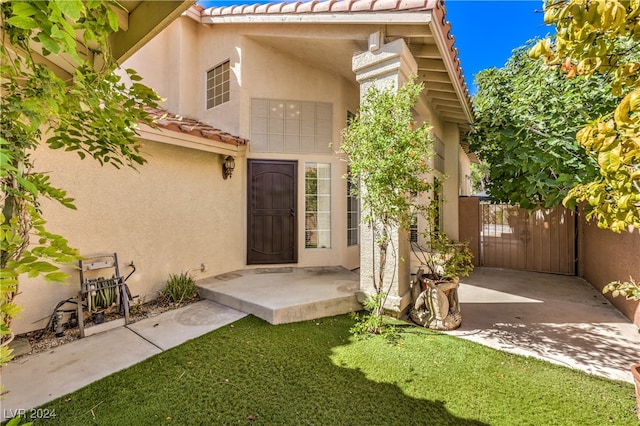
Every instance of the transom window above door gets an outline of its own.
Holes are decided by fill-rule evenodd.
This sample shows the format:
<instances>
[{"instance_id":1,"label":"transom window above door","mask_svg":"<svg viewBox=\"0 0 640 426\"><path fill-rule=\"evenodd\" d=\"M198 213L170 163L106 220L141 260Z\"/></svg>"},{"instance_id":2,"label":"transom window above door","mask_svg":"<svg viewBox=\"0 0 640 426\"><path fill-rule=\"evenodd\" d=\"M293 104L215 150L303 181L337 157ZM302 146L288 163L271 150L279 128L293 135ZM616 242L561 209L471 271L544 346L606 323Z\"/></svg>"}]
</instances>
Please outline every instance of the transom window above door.
<instances>
[{"instance_id":1,"label":"transom window above door","mask_svg":"<svg viewBox=\"0 0 640 426\"><path fill-rule=\"evenodd\" d=\"M331 103L293 101L287 100L261 99L254 98L251 102L251 142L250 149L254 152L316 153L331 153L332 129L332 121L333 109Z\"/></svg>"}]
</instances>

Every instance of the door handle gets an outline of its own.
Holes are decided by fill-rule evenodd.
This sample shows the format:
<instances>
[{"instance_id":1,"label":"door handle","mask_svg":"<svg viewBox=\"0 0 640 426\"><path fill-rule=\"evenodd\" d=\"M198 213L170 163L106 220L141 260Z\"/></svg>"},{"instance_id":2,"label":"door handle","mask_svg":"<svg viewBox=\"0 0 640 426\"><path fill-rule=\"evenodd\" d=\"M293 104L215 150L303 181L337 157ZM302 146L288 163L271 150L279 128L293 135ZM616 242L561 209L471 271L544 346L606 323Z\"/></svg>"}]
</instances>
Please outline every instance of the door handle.
<instances>
[{"instance_id":1,"label":"door handle","mask_svg":"<svg viewBox=\"0 0 640 426\"><path fill-rule=\"evenodd\" d=\"M291 217L295 217L295 213L294 209L290 209L290 213Z\"/></svg>"}]
</instances>

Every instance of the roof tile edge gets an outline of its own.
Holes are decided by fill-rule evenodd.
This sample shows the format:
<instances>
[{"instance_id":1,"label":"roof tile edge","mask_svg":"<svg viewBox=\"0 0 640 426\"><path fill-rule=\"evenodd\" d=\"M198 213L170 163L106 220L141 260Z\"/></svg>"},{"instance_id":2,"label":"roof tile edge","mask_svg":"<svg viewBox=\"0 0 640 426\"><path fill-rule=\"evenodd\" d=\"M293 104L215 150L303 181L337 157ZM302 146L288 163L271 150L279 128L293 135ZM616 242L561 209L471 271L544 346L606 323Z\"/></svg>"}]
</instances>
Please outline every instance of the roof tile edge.
<instances>
[{"instance_id":1,"label":"roof tile edge","mask_svg":"<svg viewBox=\"0 0 640 426\"><path fill-rule=\"evenodd\" d=\"M160 108L145 108L146 111L155 121L156 126L163 129L216 141L238 146L247 145L247 140L230 134L198 120L187 118L174 114Z\"/></svg>"},{"instance_id":2,"label":"roof tile edge","mask_svg":"<svg viewBox=\"0 0 640 426\"><path fill-rule=\"evenodd\" d=\"M294 3L282 2L274 3L213 7L199 11L202 16L212 16L266 14L286 14L309 13L360 12L391 11L428 10L435 9L443 0L312 0L310 1L298 1Z\"/></svg>"}]
</instances>

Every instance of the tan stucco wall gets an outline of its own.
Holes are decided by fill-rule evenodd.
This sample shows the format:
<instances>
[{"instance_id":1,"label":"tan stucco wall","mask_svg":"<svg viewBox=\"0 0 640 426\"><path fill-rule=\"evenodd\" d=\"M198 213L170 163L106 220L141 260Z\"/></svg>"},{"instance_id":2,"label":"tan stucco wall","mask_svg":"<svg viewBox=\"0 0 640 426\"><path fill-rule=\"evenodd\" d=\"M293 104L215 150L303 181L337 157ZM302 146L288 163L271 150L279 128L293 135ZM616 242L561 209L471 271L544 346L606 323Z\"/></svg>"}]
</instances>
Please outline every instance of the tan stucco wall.
<instances>
[{"instance_id":1,"label":"tan stucco wall","mask_svg":"<svg viewBox=\"0 0 640 426\"><path fill-rule=\"evenodd\" d=\"M236 168L232 180L222 180L221 171L222 155L146 141L145 153L149 163L136 172L128 169L101 168L90 160L80 161L72 154L42 150L37 153L37 167L51 172L53 183L69 190L76 200L77 212L46 203L42 206L51 231L62 234L84 254L118 252L122 274L128 273L127 263L133 261L138 269L129 281L132 291L147 300L155 296L169 275L207 264L206 273L194 272L196 278L214 275L246 267L246 209L246 158L298 160L298 212L304 212L304 165L306 161L332 163L332 247L328 249L304 249L304 214L298 214L298 266L341 265L351 269L360 266L360 246L346 247L346 236L346 162L336 154L252 153L250 141L248 152L236 157ZM252 97L333 103L333 149L337 150L348 111L357 112L360 99L360 85L328 69L322 57L314 64L260 42L263 36L279 37L279 25L237 25L205 26L184 17L178 19L122 65L126 68L135 68L144 78L143 83L155 88L166 100L163 105L171 112L197 119L240 137L250 138L250 106ZM79 285L76 273L68 286L48 285L37 279L23 281L18 301L26 311L14 324L14 331L19 333L43 327L56 303L77 293ZM459 133L455 125L438 121L431 105L421 105L434 129L434 133L446 143L447 168L446 197L453 205L446 208L445 227L452 237L457 237L458 151ZM206 71L228 59L231 67L230 101L207 111L205 97ZM326 33L326 28L303 26L300 31ZM399 296L406 298L404 285ZM409 282L404 273L401 281Z\"/></svg>"},{"instance_id":2,"label":"tan stucco wall","mask_svg":"<svg viewBox=\"0 0 640 426\"><path fill-rule=\"evenodd\" d=\"M347 247L346 232L347 225L346 220L346 181L343 177L347 171L347 164L336 152L339 148L341 130L346 126L347 110L355 111L359 104L359 88L336 75L302 62L296 58L243 36L241 40L241 50L243 54L241 99L242 111L250 111L251 98L281 99L299 101L327 102L333 104L333 129L332 140L334 154L312 154L268 153L252 152L250 144L248 158L294 160L298 160L298 212L304 212L304 172L305 162L331 163L332 179L332 247L328 249L304 249L304 214L298 214L298 266L342 265L350 269L359 267L359 254L358 247ZM240 113L240 134L250 135L250 115Z\"/></svg>"},{"instance_id":3,"label":"tan stucco wall","mask_svg":"<svg viewBox=\"0 0 640 426\"><path fill-rule=\"evenodd\" d=\"M600 290L608 283L615 280L626 281L631 276L638 282L640 278L640 230L636 229L618 234L611 231L598 228L595 223L585 223L582 213L579 220L578 263L578 273L596 288ZM622 297L613 298L609 293L605 295L624 315L640 327L640 303L626 300Z\"/></svg>"},{"instance_id":4,"label":"tan stucco wall","mask_svg":"<svg viewBox=\"0 0 640 426\"><path fill-rule=\"evenodd\" d=\"M222 155L146 141L144 151L149 163L137 171L100 166L90 160L80 161L73 154L44 150L37 152L37 167L51 172L53 183L69 190L76 200L77 212L46 203L42 206L51 231L63 235L83 254L118 252L122 275L128 273L127 264L133 260L138 270L129 280L132 292L147 300L155 297L169 275L207 264L206 273L192 272L196 278L214 275L246 267L246 158L244 154L236 157L236 168L232 180L223 180L221 172ZM347 110L356 111L359 104L359 89L357 85L242 36L241 31L213 30L185 18L177 20L122 66L137 70L144 78L144 83L155 88L166 99L165 107L172 112L201 120L232 134L247 138L250 134L250 102L253 97L331 102L333 106L333 140L339 142L341 129L346 125ZM246 152L250 158L298 160L298 219L299 266L341 265L351 269L359 267L359 246L346 247L346 230L346 164L339 156L332 154L271 154ZM332 245L331 249L304 249L304 165L306 161L332 163ZM68 286L48 285L38 279L24 279L18 302L26 308L24 314L14 322L14 331L20 333L43 327L57 302L76 295L80 286L75 272ZM206 71L228 58L231 63L231 101L207 111L204 94Z\"/></svg>"},{"instance_id":5,"label":"tan stucco wall","mask_svg":"<svg viewBox=\"0 0 640 426\"><path fill-rule=\"evenodd\" d=\"M139 70L140 74L153 76L149 79L160 94L170 93L181 98L178 103L169 99L166 104L169 109L176 107L179 114L201 120L230 133L250 139L250 107L252 98L283 99L301 101L328 102L333 105L333 150L338 151L341 131L346 125L347 110L355 112L359 105L359 89L358 85L313 64L305 63L299 59L262 43L251 35L257 31L250 26L203 26L185 17L173 22L168 30L160 34L149 43L149 49L154 52L164 46L171 51L176 51L175 45L188 45L192 51L188 58L183 54L169 58L164 55L147 55L147 47L127 61L126 66ZM298 212L304 212L304 166L306 161L332 163L332 247L328 249L304 249L304 214L298 214L298 266L341 265L351 269L359 267L359 246L346 247L346 181L342 178L346 173L346 163L336 154L252 153L250 142L247 158L290 160L298 161ZM204 94L206 71L228 59L231 67L230 102L206 110ZM162 59L174 61L182 57L180 68L171 75L165 74L160 80L154 76L155 70L163 67ZM278 35L278 26L261 26L259 33ZM246 202L246 189L236 194ZM246 240L246 226L240 235ZM180 93L175 93L175 85L180 86ZM246 223L246 210L242 210L243 217Z\"/></svg>"},{"instance_id":6,"label":"tan stucco wall","mask_svg":"<svg viewBox=\"0 0 640 426\"><path fill-rule=\"evenodd\" d=\"M460 165L459 160L459 151L460 133L457 125L452 123L445 123L442 130L442 140L445 146L445 172L446 176L443 182L443 197L445 201L443 208L443 228L446 234L451 238L455 240L459 239L458 226L458 206Z\"/></svg>"},{"instance_id":7,"label":"tan stucco wall","mask_svg":"<svg viewBox=\"0 0 640 426\"><path fill-rule=\"evenodd\" d=\"M459 196L468 196L472 195L471 178L471 162L468 156L464 151L462 147L459 146L459 187Z\"/></svg>"},{"instance_id":8,"label":"tan stucco wall","mask_svg":"<svg viewBox=\"0 0 640 426\"><path fill-rule=\"evenodd\" d=\"M169 111L176 112L180 110L180 93L185 87L181 84L182 80L183 59L189 48L189 43L181 41L185 38L182 34L187 28L192 27L187 20L178 19L157 35L142 48L142 52L138 51L130 58L122 64L122 68L132 68L144 77L144 84L155 89L161 97L165 99L165 106Z\"/></svg>"},{"instance_id":9,"label":"tan stucco wall","mask_svg":"<svg viewBox=\"0 0 640 426\"><path fill-rule=\"evenodd\" d=\"M127 264L133 261L138 271L128 280L132 292L147 300L155 297L169 275L197 268L203 263L207 265L207 272L193 272L195 278L214 275L243 267L245 258L244 221L244 198L237 195L244 193L244 162L238 160L236 171L231 179L223 180L221 170L222 156L216 154L151 142L144 142L144 155L148 162L137 171L126 169L117 170L110 166L101 167L90 159L80 161L75 154L43 149L37 152L35 164L38 170L50 171L52 183L66 189L75 200L76 210L71 210L49 203L43 203L43 213L48 222L48 230L67 237L70 244L85 255L117 251L122 275L128 273ZM25 307L24 313L13 323L14 331L19 333L43 327L47 321L42 318L50 314L57 302L77 294L80 282L76 272L66 269L73 274L68 286L46 284L40 279L22 279L20 288L21 292L17 302Z\"/></svg>"}]
</instances>

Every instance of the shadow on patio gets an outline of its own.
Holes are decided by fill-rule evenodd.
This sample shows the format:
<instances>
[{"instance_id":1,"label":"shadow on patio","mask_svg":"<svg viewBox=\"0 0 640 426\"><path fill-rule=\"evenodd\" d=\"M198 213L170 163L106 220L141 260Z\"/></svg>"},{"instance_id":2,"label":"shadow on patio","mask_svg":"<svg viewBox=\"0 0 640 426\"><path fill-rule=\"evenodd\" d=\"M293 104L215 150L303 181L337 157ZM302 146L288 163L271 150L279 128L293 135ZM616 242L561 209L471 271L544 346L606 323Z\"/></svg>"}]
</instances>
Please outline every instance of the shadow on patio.
<instances>
[{"instance_id":1,"label":"shadow on patio","mask_svg":"<svg viewBox=\"0 0 640 426\"><path fill-rule=\"evenodd\" d=\"M463 318L462 326L451 334L509 352L532 356L556 363L583 370L589 373L623 381L632 382L630 366L640 360L640 335L635 325L628 320L587 282L577 277L487 268L477 268L471 276L463 280L460 289L460 299Z\"/></svg>"}]
</instances>

